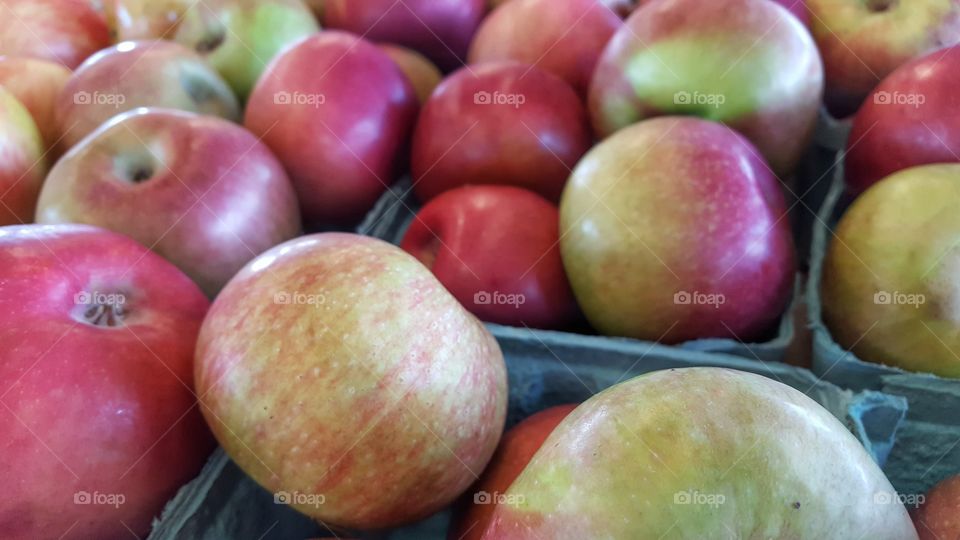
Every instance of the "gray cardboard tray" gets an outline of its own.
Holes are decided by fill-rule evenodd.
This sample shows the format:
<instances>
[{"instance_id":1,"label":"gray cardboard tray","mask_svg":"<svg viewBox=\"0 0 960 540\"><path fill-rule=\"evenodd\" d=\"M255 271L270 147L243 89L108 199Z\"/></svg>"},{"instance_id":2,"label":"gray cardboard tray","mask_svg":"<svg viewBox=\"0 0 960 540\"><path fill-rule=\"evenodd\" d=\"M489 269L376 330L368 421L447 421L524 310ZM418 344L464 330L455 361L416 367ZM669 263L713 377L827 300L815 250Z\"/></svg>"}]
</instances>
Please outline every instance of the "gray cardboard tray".
<instances>
[{"instance_id":1,"label":"gray cardboard tray","mask_svg":"<svg viewBox=\"0 0 960 540\"><path fill-rule=\"evenodd\" d=\"M945 379L930 374L912 373L897 368L862 361L836 343L822 319L820 289L824 258L835 226L850 202L845 194L843 169L839 166L814 228L811 269L806 292L808 311L813 338L813 371L825 380L844 388L856 390L876 390L906 398L910 406L908 417L901 428L899 439L890 456L890 465L912 480L904 486L912 493L922 493L943 479L960 473L960 380Z\"/></svg>"},{"instance_id":2,"label":"gray cardboard tray","mask_svg":"<svg viewBox=\"0 0 960 540\"><path fill-rule=\"evenodd\" d=\"M504 328L497 337L507 360L510 389L508 427L536 412L555 405L581 401L614 384L651 371L698 366L716 366L752 372L780 381L807 394L844 422L879 463L883 464L897 435L898 428L906 413L906 400L871 391L856 393L843 390L819 380L806 370L779 363L764 363L735 357L650 344L643 354L637 354L633 345L611 339L601 347L583 346L582 336L553 332L532 332L526 329ZM259 487L218 450L212 457L199 477L184 487L168 505L149 538L153 540L301 539L323 536L345 536L345 532L326 530L288 507L274 503L273 496ZM364 539L440 540L445 538L450 512L442 512L425 521L402 529L358 535ZM888 465L886 469L895 487L910 486L910 480Z\"/></svg>"},{"instance_id":3,"label":"gray cardboard tray","mask_svg":"<svg viewBox=\"0 0 960 540\"><path fill-rule=\"evenodd\" d=\"M405 177L384 194L358 229L360 233L382 239L398 246L419 208L419 204L412 192L410 179ZM784 360L788 349L795 338L794 319L794 306L791 304L783 315L774 335L769 341L758 343L745 343L732 339L719 338L694 340L677 345L680 349L728 354L765 362L780 362ZM601 346L608 341L620 342L623 346L632 348L633 352L639 355L650 346L650 342L627 338L577 334L583 338L581 342L584 347ZM486 324L497 338L511 327L494 324ZM799 301L801 294L800 279L798 278L793 301ZM541 330L530 330L529 334L534 338L540 334Z\"/></svg>"}]
</instances>

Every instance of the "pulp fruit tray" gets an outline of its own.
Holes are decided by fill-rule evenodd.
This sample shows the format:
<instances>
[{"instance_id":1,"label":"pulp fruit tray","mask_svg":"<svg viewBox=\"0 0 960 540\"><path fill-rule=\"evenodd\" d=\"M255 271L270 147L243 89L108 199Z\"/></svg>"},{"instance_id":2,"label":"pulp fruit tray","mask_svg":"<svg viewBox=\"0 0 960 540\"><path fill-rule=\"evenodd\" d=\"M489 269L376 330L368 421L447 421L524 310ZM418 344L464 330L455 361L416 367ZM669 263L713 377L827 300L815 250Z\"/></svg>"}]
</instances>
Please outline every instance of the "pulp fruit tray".
<instances>
[{"instance_id":1,"label":"pulp fruit tray","mask_svg":"<svg viewBox=\"0 0 960 540\"><path fill-rule=\"evenodd\" d=\"M890 465L910 480L898 487L912 494L923 493L943 479L960 473L960 380L943 379L933 375L912 373L893 367L864 362L835 342L822 317L820 288L824 258L833 235L832 231L850 202L844 191L842 166L837 171L814 228L811 270L806 293L813 338L813 370L825 380L844 388L859 390L878 390L908 399L910 412L900 431L897 443L890 456Z\"/></svg>"},{"instance_id":2,"label":"pulp fruit tray","mask_svg":"<svg viewBox=\"0 0 960 540\"><path fill-rule=\"evenodd\" d=\"M507 361L510 389L508 427L538 411L556 405L581 401L614 384L651 371L698 366L723 367L756 373L784 383L803 392L822 405L847 425L879 463L883 463L895 439L898 427L907 411L905 399L871 391L857 393L845 391L817 379L809 371L778 363L764 363L731 356L651 344L643 355L637 355L633 344L617 340L607 340L599 348L582 336L553 332L540 332L535 335L524 329L502 328L498 340ZM273 496L244 475L219 449L198 478L186 485L168 505L150 537L154 540L194 539L199 540L222 540L227 538L302 539L334 535L285 505L275 503ZM445 538L450 512L441 512L428 520L406 528L351 537L400 540L441 540ZM895 486L910 485L910 479L887 466L887 472ZM337 536L344 537L344 531L336 531Z\"/></svg>"}]
</instances>

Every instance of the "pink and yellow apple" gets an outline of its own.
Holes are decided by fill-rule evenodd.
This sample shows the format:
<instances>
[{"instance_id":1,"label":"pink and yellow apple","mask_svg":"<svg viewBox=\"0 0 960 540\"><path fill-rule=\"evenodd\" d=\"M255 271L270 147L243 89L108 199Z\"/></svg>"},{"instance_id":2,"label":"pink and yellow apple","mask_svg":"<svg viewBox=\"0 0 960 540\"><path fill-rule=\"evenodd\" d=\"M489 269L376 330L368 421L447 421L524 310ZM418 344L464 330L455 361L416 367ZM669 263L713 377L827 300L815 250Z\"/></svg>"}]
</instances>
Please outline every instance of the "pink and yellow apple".
<instances>
[{"instance_id":1,"label":"pink and yellow apple","mask_svg":"<svg viewBox=\"0 0 960 540\"><path fill-rule=\"evenodd\" d=\"M608 44L597 66L590 88L589 107L595 131L602 137L646 118L671 114L695 116L724 123L747 137L761 152L775 173L783 177L791 173L807 148L815 127L823 93L823 68L817 49L806 28L784 9L766 0L651 0L638 8Z\"/></svg>"},{"instance_id":2,"label":"pink and yellow apple","mask_svg":"<svg viewBox=\"0 0 960 540\"><path fill-rule=\"evenodd\" d=\"M960 537L960 475L943 481L935 487L928 493L924 502L914 517L914 521L921 540L941 540Z\"/></svg>"},{"instance_id":3,"label":"pink and yellow apple","mask_svg":"<svg viewBox=\"0 0 960 540\"><path fill-rule=\"evenodd\" d=\"M487 17L478 31L470 49L469 60L471 64L512 60L537 66L562 78L584 97L587 93L596 64L607 43L623 23L619 16L597 0L571 0L561 3L550 0L511 0Z\"/></svg>"},{"instance_id":4,"label":"pink and yellow apple","mask_svg":"<svg viewBox=\"0 0 960 540\"><path fill-rule=\"evenodd\" d=\"M379 47L395 62L411 83L421 104L425 103L435 89L443 79L443 75L438 68L425 57L416 51L401 46L385 44Z\"/></svg>"},{"instance_id":5,"label":"pink and yellow apple","mask_svg":"<svg viewBox=\"0 0 960 540\"><path fill-rule=\"evenodd\" d=\"M414 49L426 56L443 70L450 71L459 68L466 63L468 49L475 33L486 13L485 0L365 0L325 0L323 24L327 27L353 32L375 42L393 43Z\"/></svg>"},{"instance_id":6,"label":"pink and yellow apple","mask_svg":"<svg viewBox=\"0 0 960 540\"><path fill-rule=\"evenodd\" d=\"M407 78L385 52L368 42L345 32L324 31L289 48L270 64L251 95L246 110L245 125L274 151L286 168L297 190L304 219L310 224L354 224L360 221L395 178L419 107L413 88Z\"/></svg>"},{"instance_id":7,"label":"pink and yellow apple","mask_svg":"<svg viewBox=\"0 0 960 540\"><path fill-rule=\"evenodd\" d=\"M749 141L723 125L689 117L666 117L645 121L617 132L588 153L573 172L560 205L561 254L576 298L592 326L603 334L671 343L709 337L728 337L747 342L762 339L781 317L791 297L796 267L793 242L785 201L778 182Z\"/></svg>"},{"instance_id":8,"label":"pink and yellow apple","mask_svg":"<svg viewBox=\"0 0 960 540\"><path fill-rule=\"evenodd\" d=\"M56 102L60 92L70 77L71 71L55 62L26 57L4 56L0 58L0 84L10 92L27 108L41 134L45 146L50 152L50 157L56 157L59 153L60 132L55 117Z\"/></svg>"},{"instance_id":9,"label":"pink and yellow apple","mask_svg":"<svg viewBox=\"0 0 960 540\"><path fill-rule=\"evenodd\" d=\"M826 70L826 103L831 113L839 118L854 114L870 91L898 67L916 57L940 48L960 43L960 3L955 0L806 0L811 17L811 30L821 52Z\"/></svg>"},{"instance_id":10,"label":"pink and yellow apple","mask_svg":"<svg viewBox=\"0 0 960 540\"><path fill-rule=\"evenodd\" d=\"M56 117L67 148L72 147L108 120L121 113L141 107L164 107L223 117L229 120L239 120L240 112L238 102L226 82L193 51L175 43L164 41L123 42L96 54L79 67L61 91L57 104Z\"/></svg>"},{"instance_id":11,"label":"pink and yellow apple","mask_svg":"<svg viewBox=\"0 0 960 540\"><path fill-rule=\"evenodd\" d=\"M718 368L670 369L641 376L609 388L579 406L555 428L498 504L483 539L496 540L614 538L621 539L702 538L869 538L879 540L916 540L917 535L906 510L895 498L894 489L870 455L840 421L800 391L759 375ZM880 492L896 500L891 504L876 504Z\"/></svg>"},{"instance_id":12,"label":"pink and yellow apple","mask_svg":"<svg viewBox=\"0 0 960 540\"><path fill-rule=\"evenodd\" d=\"M126 234L173 262L212 298L232 276L258 254L299 234L301 225L294 189L278 160L260 141L241 127L219 118L172 110L139 109L114 118L62 158L50 172L38 203L37 220L42 223L88 223Z\"/></svg>"},{"instance_id":13,"label":"pink and yellow apple","mask_svg":"<svg viewBox=\"0 0 960 540\"><path fill-rule=\"evenodd\" d=\"M574 90L561 79L534 66L511 62L499 62L470 66L455 73L442 82L422 109L414 135L411 165L415 192L421 201L427 201L445 191L468 184L495 184L522 187L538 193L553 202L558 200L571 169L589 148L592 142L585 110Z\"/></svg>"},{"instance_id":14,"label":"pink and yellow apple","mask_svg":"<svg viewBox=\"0 0 960 540\"><path fill-rule=\"evenodd\" d=\"M27 56L57 62L72 70L97 51L111 45L110 32L102 15L95 11L88 0L3 0L0 9L0 55Z\"/></svg>"},{"instance_id":15,"label":"pink and yellow apple","mask_svg":"<svg viewBox=\"0 0 960 540\"><path fill-rule=\"evenodd\" d=\"M900 170L920 165L960 161L960 46L956 45L947 49L939 50L901 66L889 76L875 89L854 118L845 158L846 184L853 195L861 193L877 182Z\"/></svg>"},{"instance_id":16,"label":"pink and yellow apple","mask_svg":"<svg viewBox=\"0 0 960 540\"><path fill-rule=\"evenodd\" d=\"M3 158L0 162L0 226L29 223L33 221L36 204L47 170L47 162L44 155L44 144L39 131L28 110L8 91L0 85L0 154Z\"/></svg>"},{"instance_id":17,"label":"pink and yellow apple","mask_svg":"<svg viewBox=\"0 0 960 540\"><path fill-rule=\"evenodd\" d=\"M39 538L101 539L148 535L152 523L179 488L197 474L215 445L196 406L193 384L193 356L197 335L209 303L199 289L172 265L125 236L87 226L70 225L54 226L31 225L0 228L0 310L3 314L0 372L3 406L0 411L0 472L6 484L0 496L0 527L6 540L35 540Z\"/></svg>"},{"instance_id":18,"label":"pink and yellow apple","mask_svg":"<svg viewBox=\"0 0 960 540\"><path fill-rule=\"evenodd\" d=\"M899 367L906 370L932 373L943 377L960 378L960 277L960 164L936 164L905 169L875 184L859 197L843 216L824 260L821 293L824 320L838 344L853 351L861 360Z\"/></svg>"},{"instance_id":19,"label":"pink and yellow apple","mask_svg":"<svg viewBox=\"0 0 960 540\"><path fill-rule=\"evenodd\" d=\"M387 528L411 522L439 511L467 489L491 458L503 430L507 400L506 369L497 343L480 322L466 311L420 263L399 248L373 238L341 233L323 233L294 240L264 253L239 273L217 297L203 326L197 348L197 384L203 412L224 449L241 468L268 491L287 493L294 508L324 523L359 529Z\"/></svg>"},{"instance_id":20,"label":"pink and yellow apple","mask_svg":"<svg viewBox=\"0 0 960 540\"><path fill-rule=\"evenodd\" d=\"M428 267L442 284L470 311L484 321L516 326L565 329L579 321L579 311L564 270L559 250L559 218L556 206L533 192L510 186L481 185L460 187L446 192L433 199L420 210L405 234L401 246Z\"/></svg>"}]
</instances>

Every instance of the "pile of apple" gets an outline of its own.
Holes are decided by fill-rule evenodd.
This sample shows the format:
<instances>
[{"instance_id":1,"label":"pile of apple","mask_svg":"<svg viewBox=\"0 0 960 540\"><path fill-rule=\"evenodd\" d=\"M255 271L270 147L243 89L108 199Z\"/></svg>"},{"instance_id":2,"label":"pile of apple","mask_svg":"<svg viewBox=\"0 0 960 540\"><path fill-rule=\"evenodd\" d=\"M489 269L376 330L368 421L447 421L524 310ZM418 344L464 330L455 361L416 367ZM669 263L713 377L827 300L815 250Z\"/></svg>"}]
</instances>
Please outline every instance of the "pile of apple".
<instances>
[{"instance_id":1,"label":"pile of apple","mask_svg":"<svg viewBox=\"0 0 960 540\"><path fill-rule=\"evenodd\" d=\"M577 328L585 322L601 333L671 343L714 336L757 341L768 334L788 304L797 265L783 192L809 144L824 97L835 112L860 104L880 77L914 56L960 41L957 2L850 1L684 0L449 0L0 0L0 479L0 538L113 538L145 535L167 501L198 472L217 442L258 484L333 532L391 528L435 514L463 496L451 535L475 538L702 538L711 536L917 538L913 523L882 472L840 422L800 392L756 375L710 368L661 372L619 384L587 401L528 420L502 439L508 399L506 368L499 345L479 320L542 328ZM958 164L911 170L868 191L850 242L875 234L900 251L878 250L889 279L925 280L937 305L895 319L916 337L922 323L949 348L960 334L960 258L956 251ZM890 112L894 129L873 132L870 103L859 112L874 148L863 182L906 161L939 162L957 150L957 56L940 50L892 75L889 92L911 83L930 85L926 116ZM357 225L395 180L409 172L422 207L400 247L340 231ZM839 261L836 299L858 313L855 289L867 282ZM950 486L924 516L955 534ZM918 34L883 46L900 14ZM901 245L918 231L929 248L911 253Z\"/></svg>"}]
</instances>

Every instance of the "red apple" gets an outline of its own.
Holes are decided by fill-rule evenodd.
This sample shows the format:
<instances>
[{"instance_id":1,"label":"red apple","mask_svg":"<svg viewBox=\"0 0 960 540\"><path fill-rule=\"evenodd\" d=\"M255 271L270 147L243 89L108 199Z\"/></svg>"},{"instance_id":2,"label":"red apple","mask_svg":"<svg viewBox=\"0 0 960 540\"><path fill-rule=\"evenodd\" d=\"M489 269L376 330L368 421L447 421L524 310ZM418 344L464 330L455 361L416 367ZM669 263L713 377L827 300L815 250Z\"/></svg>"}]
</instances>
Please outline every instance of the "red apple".
<instances>
[{"instance_id":1,"label":"red apple","mask_svg":"<svg viewBox=\"0 0 960 540\"><path fill-rule=\"evenodd\" d=\"M64 87L58 98L56 116L66 147L71 147L108 120L121 113L141 107L164 107L223 117L230 120L239 120L240 114L238 102L226 82L193 51L175 43L163 41L123 42L98 53L90 58L79 67Z\"/></svg>"},{"instance_id":2,"label":"red apple","mask_svg":"<svg viewBox=\"0 0 960 540\"><path fill-rule=\"evenodd\" d=\"M955 476L944 481L932 489L927 495L923 504L917 512L913 519L921 540L942 540L960 538L960 476Z\"/></svg>"},{"instance_id":3,"label":"red apple","mask_svg":"<svg viewBox=\"0 0 960 540\"><path fill-rule=\"evenodd\" d=\"M471 46L469 58L471 64L494 61L512 60L535 65L562 78L583 96L587 93L595 66L606 44L622 24L621 18L598 0L569 0L559 4L553 0L512 0L493 12L482 24Z\"/></svg>"},{"instance_id":4,"label":"red apple","mask_svg":"<svg viewBox=\"0 0 960 540\"><path fill-rule=\"evenodd\" d=\"M845 166L847 186L852 193L859 194L880 180L900 170L920 165L960 161L960 58L960 45L937 51L903 65L886 78L872 93L855 116L848 144Z\"/></svg>"},{"instance_id":5,"label":"red apple","mask_svg":"<svg viewBox=\"0 0 960 540\"><path fill-rule=\"evenodd\" d=\"M215 301L201 331L197 351L197 384L204 414L225 451L252 479L298 510L321 522L357 529L387 528L421 519L445 507L467 489L492 456L503 429L507 399L506 369L497 343L478 320L467 312L419 262L397 247L369 237L338 233L324 233L296 239L264 253L233 278Z\"/></svg>"},{"instance_id":6,"label":"red apple","mask_svg":"<svg viewBox=\"0 0 960 540\"><path fill-rule=\"evenodd\" d=\"M774 2L783 6L801 21L806 26L810 27L810 15L805 4L806 0L773 0Z\"/></svg>"},{"instance_id":7,"label":"red apple","mask_svg":"<svg viewBox=\"0 0 960 540\"><path fill-rule=\"evenodd\" d=\"M557 425L575 409L578 405L572 404L552 407L527 418L505 433L490 463L479 480L467 494L468 498L464 499L464 508L458 510L447 536L448 540L480 540L488 526L498 503L506 493L513 481L517 478Z\"/></svg>"},{"instance_id":8,"label":"red apple","mask_svg":"<svg viewBox=\"0 0 960 540\"><path fill-rule=\"evenodd\" d=\"M718 123L686 117L668 117L644 121L620 131L595 147L574 169L560 205L561 254L574 292L591 325L603 334L674 343L700 338L727 337L746 342L762 339L782 315L790 300L796 269L793 241L785 201L779 184L753 146L736 132Z\"/></svg>"},{"instance_id":9,"label":"red apple","mask_svg":"<svg viewBox=\"0 0 960 540\"><path fill-rule=\"evenodd\" d=\"M103 17L95 11L88 0L3 0L0 18L0 55L28 56L58 62L72 70L95 52L108 46L111 42L110 33Z\"/></svg>"},{"instance_id":10,"label":"red apple","mask_svg":"<svg viewBox=\"0 0 960 540\"><path fill-rule=\"evenodd\" d=\"M28 110L41 134L46 148L50 151L52 158L59 154L57 147L60 139L60 132L55 117L55 109L57 97L71 75L70 71L58 63L38 59L23 57L5 56L0 58L0 84L13 94Z\"/></svg>"},{"instance_id":11,"label":"red apple","mask_svg":"<svg viewBox=\"0 0 960 540\"><path fill-rule=\"evenodd\" d=\"M404 236L401 247L416 257L430 269L441 283L470 311L482 320L501 324L542 328L566 328L577 320L578 309L565 274L559 250L559 219L557 207L533 192L509 186L465 186L448 191L433 199L419 212Z\"/></svg>"},{"instance_id":12,"label":"red apple","mask_svg":"<svg viewBox=\"0 0 960 540\"><path fill-rule=\"evenodd\" d=\"M421 112L414 136L411 167L415 181L414 190L421 201L427 201L445 191L467 184L499 184L519 186L535 191L552 201L557 201L571 169L589 148L592 142L585 110L573 89L562 80L533 66L516 63L488 63L462 69L449 77L438 87Z\"/></svg>"},{"instance_id":13,"label":"red apple","mask_svg":"<svg viewBox=\"0 0 960 540\"><path fill-rule=\"evenodd\" d=\"M395 45L385 44L379 47L395 62L411 83L420 103L425 103L434 90L440 83L443 77L439 69L425 57L412 49Z\"/></svg>"},{"instance_id":14,"label":"red apple","mask_svg":"<svg viewBox=\"0 0 960 540\"><path fill-rule=\"evenodd\" d=\"M811 30L822 55L826 71L826 103L831 113L839 118L854 114L871 90L898 67L912 59L934 50L960 43L960 3L955 0L806 0L811 19Z\"/></svg>"},{"instance_id":15,"label":"red apple","mask_svg":"<svg viewBox=\"0 0 960 540\"><path fill-rule=\"evenodd\" d=\"M208 295L213 297L236 272L256 255L299 234L300 222L295 192L280 163L264 145L245 129L219 118L171 110L141 109L116 117L68 153L50 172L39 200L36 219L43 223L88 223L126 234L168 259L197 282Z\"/></svg>"},{"instance_id":16,"label":"red apple","mask_svg":"<svg viewBox=\"0 0 960 540\"><path fill-rule=\"evenodd\" d=\"M622 18L628 16L637 6L642 0L598 0L600 4L604 5L610 10ZM495 9L509 1L507 0L489 0L490 9Z\"/></svg>"},{"instance_id":17,"label":"red apple","mask_svg":"<svg viewBox=\"0 0 960 540\"><path fill-rule=\"evenodd\" d=\"M265 142L283 162L297 189L304 218L309 223L352 224L360 220L392 182L418 109L418 103L411 84L389 56L372 44L345 32L325 31L298 43L284 52L269 65L250 97L244 124Z\"/></svg>"},{"instance_id":18,"label":"red apple","mask_svg":"<svg viewBox=\"0 0 960 540\"><path fill-rule=\"evenodd\" d=\"M791 174L806 150L815 129L823 93L823 67L816 47L807 29L782 8L766 0L653 0L645 3L633 13L607 46L597 66L590 88L589 108L595 130L601 137L646 118L668 115L696 116L723 123L743 134L759 149L773 170L783 178Z\"/></svg>"},{"instance_id":19,"label":"red apple","mask_svg":"<svg viewBox=\"0 0 960 540\"><path fill-rule=\"evenodd\" d=\"M361 0L325 0L324 5L324 26L353 32L373 41L394 43L414 49L424 54L445 71L458 68L465 64L469 45L486 12L485 0Z\"/></svg>"},{"instance_id":20,"label":"red apple","mask_svg":"<svg viewBox=\"0 0 960 540\"><path fill-rule=\"evenodd\" d=\"M199 289L175 267L129 238L90 226L27 226L0 228L0 311L3 315L0 409L0 474L5 482L0 498L0 529L6 539L70 538L97 539L145 536L168 500L200 470L214 444L196 407L192 373L194 345L208 302Z\"/></svg>"},{"instance_id":21,"label":"red apple","mask_svg":"<svg viewBox=\"0 0 960 540\"><path fill-rule=\"evenodd\" d=\"M0 225L7 225L29 223L33 221L37 198L47 172L47 164L44 154L44 145L39 131L28 110L8 91L0 85L0 153L3 157L0 161Z\"/></svg>"}]
</instances>

